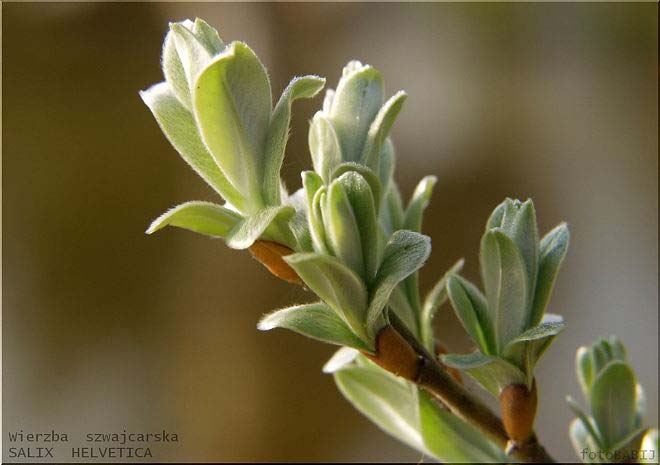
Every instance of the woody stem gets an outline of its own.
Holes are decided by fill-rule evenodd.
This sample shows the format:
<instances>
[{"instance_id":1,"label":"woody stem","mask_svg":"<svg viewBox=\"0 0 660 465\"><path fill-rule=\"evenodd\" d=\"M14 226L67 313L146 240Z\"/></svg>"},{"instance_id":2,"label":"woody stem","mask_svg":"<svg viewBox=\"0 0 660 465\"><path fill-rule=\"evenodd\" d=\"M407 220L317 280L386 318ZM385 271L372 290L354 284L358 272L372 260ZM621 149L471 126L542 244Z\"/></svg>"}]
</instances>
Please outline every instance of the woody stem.
<instances>
[{"instance_id":1,"label":"woody stem","mask_svg":"<svg viewBox=\"0 0 660 465\"><path fill-rule=\"evenodd\" d=\"M498 416L443 369L432 355L427 352L394 314L390 313L391 324L382 329L377 336L376 347L376 355L369 357L385 369L416 384L442 403L455 415L476 427L490 439L509 454L514 459L524 462L554 462L553 458L547 453L534 434L524 443L510 447L509 439L502 423Z\"/></svg>"}]
</instances>

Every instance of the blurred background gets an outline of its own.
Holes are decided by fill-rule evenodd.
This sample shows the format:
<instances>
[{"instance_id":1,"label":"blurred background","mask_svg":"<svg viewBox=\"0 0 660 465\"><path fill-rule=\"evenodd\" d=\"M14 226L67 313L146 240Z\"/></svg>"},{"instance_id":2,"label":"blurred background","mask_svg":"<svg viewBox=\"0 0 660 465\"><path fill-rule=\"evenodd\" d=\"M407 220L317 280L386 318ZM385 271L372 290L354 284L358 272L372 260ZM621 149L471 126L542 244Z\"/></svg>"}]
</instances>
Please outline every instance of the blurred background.
<instances>
[{"instance_id":1,"label":"blurred background","mask_svg":"<svg viewBox=\"0 0 660 465\"><path fill-rule=\"evenodd\" d=\"M285 331L259 333L254 326L264 312L309 298L302 291L276 279L247 255L193 233L170 228L150 237L142 234L151 220L172 206L191 199L215 200L213 193L184 163L166 141L137 92L162 79L158 58L168 21L201 16L218 29L225 40L242 39L250 44L268 67L276 96L295 74L315 73L326 76L333 88L346 61L355 57L382 70L389 94L404 88L410 96L392 132L398 153L397 178L407 199L423 174L440 177L424 228L434 241L433 255L421 275L426 289L459 257L467 258L466 276L478 280L478 243L488 214L504 197L534 198L542 232L566 219L573 241L548 310L565 315L569 326L540 364L539 436L558 459L575 460L566 431L572 416L564 401L566 393L581 397L572 366L576 347L613 332L622 338L648 396L648 423L657 424L658 396L658 196L657 4L362 4L6 3L2 5L3 47L3 423L6 430L67 432L74 443L85 432L168 430L179 434L179 444L154 449L155 460L222 461L419 461L423 457L386 436L352 409L320 369L334 349ZM307 148L307 123L323 99L297 102L283 175L291 188L299 186L298 172L311 166ZM451 350L471 350L449 307L437 317L438 332Z\"/></svg>"}]
</instances>

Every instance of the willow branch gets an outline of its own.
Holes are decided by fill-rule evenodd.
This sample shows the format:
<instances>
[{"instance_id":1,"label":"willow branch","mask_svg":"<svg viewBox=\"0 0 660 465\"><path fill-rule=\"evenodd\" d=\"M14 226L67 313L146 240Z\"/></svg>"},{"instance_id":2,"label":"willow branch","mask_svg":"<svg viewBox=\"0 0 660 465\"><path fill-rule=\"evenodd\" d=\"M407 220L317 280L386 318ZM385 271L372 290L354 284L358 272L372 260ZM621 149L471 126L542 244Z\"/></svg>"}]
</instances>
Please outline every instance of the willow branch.
<instances>
[{"instance_id":1,"label":"willow branch","mask_svg":"<svg viewBox=\"0 0 660 465\"><path fill-rule=\"evenodd\" d=\"M377 351L375 356L369 357L383 368L416 384L438 400L457 416L477 428L514 459L524 462L554 462L553 458L547 453L534 434L523 444L514 445L510 442L502 422L498 416L443 369L434 357L427 352L401 322L392 313L389 318L394 326L388 325L379 332L376 343Z\"/></svg>"}]
</instances>

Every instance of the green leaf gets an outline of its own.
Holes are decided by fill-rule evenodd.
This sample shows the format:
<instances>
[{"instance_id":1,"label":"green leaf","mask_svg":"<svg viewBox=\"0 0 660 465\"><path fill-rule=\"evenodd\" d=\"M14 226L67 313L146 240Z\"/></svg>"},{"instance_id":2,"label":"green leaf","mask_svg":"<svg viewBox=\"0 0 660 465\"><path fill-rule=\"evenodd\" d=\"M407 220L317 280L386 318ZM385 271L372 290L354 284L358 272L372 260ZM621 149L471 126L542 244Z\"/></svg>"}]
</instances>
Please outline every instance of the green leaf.
<instances>
[{"instance_id":1,"label":"green leaf","mask_svg":"<svg viewBox=\"0 0 660 465\"><path fill-rule=\"evenodd\" d=\"M358 219L354 211L342 182L337 179L329 186L327 196L321 206L325 228L326 240L331 249L333 254L354 271L364 280L365 276L365 267Z\"/></svg>"},{"instance_id":2,"label":"green leaf","mask_svg":"<svg viewBox=\"0 0 660 465\"><path fill-rule=\"evenodd\" d=\"M373 351L370 347L357 337L340 317L326 305L320 302L311 304L298 305L275 311L263 317L258 324L258 329L266 331L276 328L283 328L291 330L311 338L324 342L353 348L362 351Z\"/></svg>"},{"instance_id":3,"label":"green leaf","mask_svg":"<svg viewBox=\"0 0 660 465\"><path fill-rule=\"evenodd\" d=\"M182 64L177 50L173 32L169 31L166 36L164 41L162 55L162 67L164 76L167 83L180 103L189 111L192 109L190 84Z\"/></svg>"},{"instance_id":4,"label":"green leaf","mask_svg":"<svg viewBox=\"0 0 660 465\"><path fill-rule=\"evenodd\" d=\"M379 178L384 191L388 190L393 181L396 157L394 147L390 139L388 137L383 144L380 155Z\"/></svg>"},{"instance_id":5,"label":"green leaf","mask_svg":"<svg viewBox=\"0 0 660 465\"><path fill-rule=\"evenodd\" d=\"M599 449L605 449L606 447L588 415L581 409L577 403L571 396L567 396L566 400L569 406L573 412L578 418L582 422L583 426L587 431L592 438L594 443L599 446Z\"/></svg>"},{"instance_id":6,"label":"green leaf","mask_svg":"<svg viewBox=\"0 0 660 465\"><path fill-rule=\"evenodd\" d=\"M450 275L460 272L464 264L464 260L460 259L448 270L429 292L426 297L422 308L421 321L421 333L422 341L427 350L431 353L435 352L435 344L433 328L433 319L436 312L447 300L448 296L446 287Z\"/></svg>"},{"instance_id":7,"label":"green leaf","mask_svg":"<svg viewBox=\"0 0 660 465\"><path fill-rule=\"evenodd\" d=\"M403 228L404 214L402 203L401 196L396 183L392 182L389 187L385 195L384 207L380 215L380 223L387 237L395 231Z\"/></svg>"},{"instance_id":8,"label":"green leaf","mask_svg":"<svg viewBox=\"0 0 660 465\"><path fill-rule=\"evenodd\" d=\"M371 125L383 103L384 86L381 74L376 69L353 60L346 66L333 97L329 114L342 148L343 161L359 162L367 134Z\"/></svg>"},{"instance_id":9,"label":"green leaf","mask_svg":"<svg viewBox=\"0 0 660 465\"><path fill-rule=\"evenodd\" d=\"M263 153L271 112L271 95L270 84L265 69L255 54L245 43L233 42L198 75L193 101L196 118L204 142L227 178L244 196L249 198L253 210L260 208L263 200L261 195L264 169Z\"/></svg>"},{"instance_id":10,"label":"green leaf","mask_svg":"<svg viewBox=\"0 0 660 465\"><path fill-rule=\"evenodd\" d=\"M222 206L208 202L198 201L191 201L177 206L164 213L152 222L145 234L151 234L167 226L174 226L186 229L213 237L226 237L230 230L241 220L241 216L237 213Z\"/></svg>"},{"instance_id":11,"label":"green leaf","mask_svg":"<svg viewBox=\"0 0 660 465\"><path fill-rule=\"evenodd\" d=\"M345 162L337 166L332 173L331 178L335 179L348 172L355 172L361 175L367 182L371 188L374 200L374 204L376 208L376 212L378 212L378 207L380 203L382 187L378 176L369 168L363 165L351 162Z\"/></svg>"},{"instance_id":12,"label":"green leaf","mask_svg":"<svg viewBox=\"0 0 660 465\"><path fill-rule=\"evenodd\" d=\"M350 347L340 347L326 363L323 367L322 371L325 373L330 374L334 373L343 369L352 363L360 355L360 351Z\"/></svg>"},{"instance_id":13,"label":"green leaf","mask_svg":"<svg viewBox=\"0 0 660 465\"><path fill-rule=\"evenodd\" d=\"M411 333L418 335L418 330L417 315L411 306L405 293L403 283L398 284L392 292L388 301L388 305L393 312L400 318Z\"/></svg>"},{"instance_id":14,"label":"green leaf","mask_svg":"<svg viewBox=\"0 0 660 465\"><path fill-rule=\"evenodd\" d=\"M446 354L441 356L442 361L445 365L465 371L494 396L498 397L502 389L512 384L526 384L527 380L523 372L518 368L500 357L485 355L478 352L474 352L470 354Z\"/></svg>"},{"instance_id":15,"label":"green leaf","mask_svg":"<svg viewBox=\"0 0 660 465\"><path fill-rule=\"evenodd\" d=\"M595 442L592 436L588 432L587 428L578 417L571 422L569 429L569 435L575 451L577 455L581 458L584 463L595 463L590 458L590 452L598 453L601 449Z\"/></svg>"},{"instance_id":16,"label":"green leaf","mask_svg":"<svg viewBox=\"0 0 660 465\"><path fill-rule=\"evenodd\" d=\"M506 200L499 204L493 211L487 221L486 227L485 231L487 232L491 229L501 227L504 215L504 213L507 208L510 199L506 199Z\"/></svg>"},{"instance_id":17,"label":"green leaf","mask_svg":"<svg viewBox=\"0 0 660 465\"><path fill-rule=\"evenodd\" d=\"M576 357L576 367L577 377L583 392L585 396L587 396L592 384L594 374L592 364L591 351L586 347L581 347L577 350Z\"/></svg>"},{"instance_id":18,"label":"green leaf","mask_svg":"<svg viewBox=\"0 0 660 465\"><path fill-rule=\"evenodd\" d=\"M380 162L381 152L384 143L396 118L402 107L408 95L403 91L399 91L393 96L381 107L376 116L369 129L363 150L361 158L362 163L376 172L380 172Z\"/></svg>"},{"instance_id":19,"label":"green leaf","mask_svg":"<svg viewBox=\"0 0 660 465\"><path fill-rule=\"evenodd\" d=\"M537 286L532 307L531 323L536 324L540 321L550 299L552 292L560 266L563 261L567 251L569 243L569 232L566 224L562 223L545 235L540 243L538 278L537 279Z\"/></svg>"},{"instance_id":20,"label":"green leaf","mask_svg":"<svg viewBox=\"0 0 660 465\"><path fill-rule=\"evenodd\" d=\"M211 60L216 51L208 47L209 44L199 39L193 32L194 24L188 20L183 22L170 24L170 31L173 38L177 53L189 87L188 92L188 96L192 95L195 79L199 73ZM191 102L188 98L185 102Z\"/></svg>"},{"instance_id":21,"label":"green leaf","mask_svg":"<svg viewBox=\"0 0 660 465\"><path fill-rule=\"evenodd\" d=\"M525 329L529 319L527 295L527 276L524 263L519 251L513 240L499 230L492 230L485 233L482 240L480 257L482 272L488 304L489 320L493 323L497 352L500 353L509 341L521 334Z\"/></svg>"},{"instance_id":22,"label":"green leaf","mask_svg":"<svg viewBox=\"0 0 660 465\"><path fill-rule=\"evenodd\" d=\"M323 179L328 185L332 180L332 173L337 166L342 162L342 156L340 144L333 126L324 112L320 111L314 115L311 123L308 138L308 142L314 169Z\"/></svg>"},{"instance_id":23,"label":"green leaf","mask_svg":"<svg viewBox=\"0 0 660 465\"><path fill-rule=\"evenodd\" d=\"M269 207L261 210L256 213L241 220L229 233L227 237L227 245L232 248L237 249L245 249L251 246L257 239L262 238L269 240L273 240L284 245L290 245L290 238L283 237L278 230L273 231L268 229L278 216L283 219L289 219L296 211L290 206L280 206L278 207Z\"/></svg>"},{"instance_id":24,"label":"green leaf","mask_svg":"<svg viewBox=\"0 0 660 465\"><path fill-rule=\"evenodd\" d=\"M192 30L197 39L210 51L214 54L220 53L224 49L225 45L221 39L216 29L212 27L201 18L196 18L194 22Z\"/></svg>"},{"instance_id":25,"label":"green leaf","mask_svg":"<svg viewBox=\"0 0 660 465\"><path fill-rule=\"evenodd\" d=\"M538 260L539 250L539 242L536 215L533 203L530 199L523 203L516 201L511 201L510 204L514 214L509 225L506 212L503 221L503 227L506 233L513 241L516 245L525 265L527 276L527 302L532 302L537 279ZM530 326L538 323L529 322Z\"/></svg>"},{"instance_id":26,"label":"green leaf","mask_svg":"<svg viewBox=\"0 0 660 465\"><path fill-rule=\"evenodd\" d=\"M495 352L493 331L488 317L486 301L482 294L476 287L466 280L456 275L449 275L447 282L447 293L455 312L465 329L473 340L484 354L491 354Z\"/></svg>"},{"instance_id":27,"label":"green leaf","mask_svg":"<svg viewBox=\"0 0 660 465\"><path fill-rule=\"evenodd\" d=\"M527 376L528 384L532 384L534 368L538 361L553 341L556 336L564 329L565 325L561 316L552 314L546 314L540 325L529 329L519 336L515 338L507 344L503 351L503 357L509 360L524 370Z\"/></svg>"},{"instance_id":28,"label":"green leaf","mask_svg":"<svg viewBox=\"0 0 660 465\"><path fill-rule=\"evenodd\" d=\"M348 325L357 336L364 340L368 340L364 326L367 306L367 292L364 284L357 274L333 257L314 253L298 253L284 257L285 261L295 270L308 287L336 312Z\"/></svg>"},{"instance_id":29,"label":"green leaf","mask_svg":"<svg viewBox=\"0 0 660 465\"><path fill-rule=\"evenodd\" d=\"M374 327L393 290L398 283L422 267L431 251L430 238L415 232L403 230L399 230L392 235L385 247L382 260L375 278L368 309L367 328L373 336L379 328Z\"/></svg>"},{"instance_id":30,"label":"green leaf","mask_svg":"<svg viewBox=\"0 0 660 465\"><path fill-rule=\"evenodd\" d=\"M423 212L429 204L433 189L437 181L437 177L433 176L426 176L420 181L415 190L406 210L403 226L406 229L417 232L421 232Z\"/></svg>"},{"instance_id":31,"label":"green leaf","mask_svg":"<svg viewBox=\"0 0 660 465\"><path fill-rule=\"evenodd\" d=\"M192 110L191 95L194 79L199 71L209 62L213 55L219 53L224 49L224 45L217 32L202 20L197 18L194 23L189 20L176 23L170 23L170 30L165 38L162 59L163 70L166 80L179 100L187 110Z\"/></svg>"},{"instance_id":32,"label":"green leaf","mask_svg":"<svg viewBox=\"0 0 660 465\"><path fill-rule=\"evenodd\" d=\"M324 217L322 205L325 204L325 199L327 192L327 188L324 186L319 187L313 196L311 207L308 212L308 214L310 229L314 250L319 253L327 254L331 254L329 247L325 230Z\"/></svg>"},{"instance_id":33,"label":"green leaf","mask_svg":"<svg viewBox=\"0 0 660 465\"><path fill-rule=\"evenodd\" d=\"M266 203L270 205L277 205L281 203L280 194L280 172L284 156L289 130L292 102L297 99L314 97L325 85L325 79L317 76L295 77L283 92L271 116L266 138L264 168L263 193Z\"/></svg>"},{"instance_id":34,"label":"green leaf","mask_svg":"<svg viewBox=\"0 0 660 465\"><path fill-rule=\"evenodd\" d=\"M361 367L352 365L334 373L334 379L339 389L349 402L359 411L387 433L421 452L426 452L420 432L417 394L417 388L402 379L396 377L377 367L367 366Z\"/></svg>"},{"instance_id":35,"label":"green leaf","mask_svg":"<svg viewBox=\"0 0 660 465\"><path fill-rule=\"evenodd\" d=\"M364 270L364 279L368 286L370 285L375 276L379 261L378 250L379 243L378 232L378 227L372 191L368 183L361 175L354 171L349 171L337 178L337 182L342 185L357 220L357 224L363 256Z\"/></svg>"},{"instance_id":36,"label":"green leaf","mask_svg":"<svg viewBox=\"0 0 660 465\"><path fill-rule=\"evenodd\" d=\"M553 319L553 321L548 321L529 329L509 342L508 347L521 343L530 341L534 341L554 336L560 333L565 328L565 324L563 320L559 315L554 315L560 319Z\"/></svg>"},{"instance_id":37,"label":"green leaf","mask_svg":"<svg viewBox=\"0 0 660 465\"><path fill-rule=\"evenodd\" d=\"M508 458L496 445L491 442L478 430L448 411L441 408L424 392L419 391L419 411L422 435L426 449L439 460L449 463L460 462L482 463L499 462L509 462Z\"/></svg>"},{"instance_id":38,"label":"green leaf","mask_svg":"<svg viewBox=\"0 0 660 465\"><path fill-rule=\"evenodd\" d=\"M592 415L605 444L610 447L619 442L633 430L635 426L636 402L636 383L635 376L632 370L626 363L619 361L613 361L608 364L593 381L589 397Z\"/></svg>"},{"instance_id":39,"label":"green leaf","mask_svg":"<svg viewBox=\"0 0 660 465\"><path fill-rule=\"evenodd\" d=\"M240 211L245 211L243 198L229 182L219 168L201 140L193 117L175 96L167 82L161 82L140 93L141 98L150 109L167 139L186 162L217 192L228 202Z\"/></svg>"}]
</instances>

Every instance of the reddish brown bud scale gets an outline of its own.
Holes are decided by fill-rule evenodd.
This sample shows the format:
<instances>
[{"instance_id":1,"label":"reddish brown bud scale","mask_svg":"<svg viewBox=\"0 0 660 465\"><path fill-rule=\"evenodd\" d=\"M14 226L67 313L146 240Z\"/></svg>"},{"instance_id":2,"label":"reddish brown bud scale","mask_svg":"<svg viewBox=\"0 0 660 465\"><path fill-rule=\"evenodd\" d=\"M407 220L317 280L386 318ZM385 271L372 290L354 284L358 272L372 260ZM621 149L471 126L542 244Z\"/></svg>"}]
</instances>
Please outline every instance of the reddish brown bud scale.
<instances>
[{"instance_id":1,"label":"reddish brown bud scale","mask_svg":"<svg viewBox=\"0 0 660 465\"><path fill-rule=\"evenodd\" d=\"M531 391L523 384L513 384L503 389L500 395L500 405L504 427L510 439L516 444L520 445L525 443L533 434L533 426L537 408L537 395L536 384L534 380Z\"/></svg>"},{"instance_id":2,"label":"reddish brown bud scale","mask_svg":"<svg viewBox=\"0 0 660 465\"><path fill-rule=\"evenodd\" d=\"M407 342L393 327L388 325L383 328L376 336L376 355L364 354L369 358L384 369L396 375L411 381L416 381L420 367L420 359L412 347Z\"/></svg>"},{"instance_id":3,"label":"reddish brown bud scale","mask_svg":"<svg viewBox=\"0 0 660 465\"><path fill-rule=\"evenodd\" d=\"M301 285L305 285L297 274L283 259L283 257L292 254L293 250L276 242L264 240L257 240L249 249L253 257L268 269L271 273L279 278L291 283Z\"/></svg>"}]
</instances>

